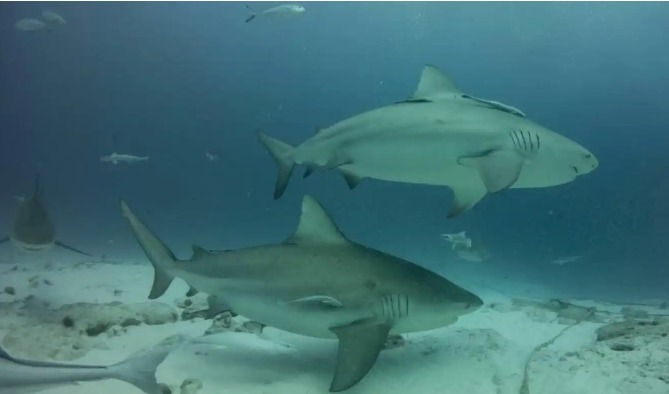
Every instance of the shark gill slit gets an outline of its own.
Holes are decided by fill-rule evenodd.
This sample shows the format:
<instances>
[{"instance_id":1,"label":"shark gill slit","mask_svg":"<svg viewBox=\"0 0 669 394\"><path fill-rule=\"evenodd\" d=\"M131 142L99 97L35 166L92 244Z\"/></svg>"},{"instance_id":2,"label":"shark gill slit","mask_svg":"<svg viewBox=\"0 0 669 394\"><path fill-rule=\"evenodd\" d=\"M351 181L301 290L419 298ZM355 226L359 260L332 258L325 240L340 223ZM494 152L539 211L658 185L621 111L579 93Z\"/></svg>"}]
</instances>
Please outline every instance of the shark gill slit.
<instances>
[{"instance_id":1,"label":"shark gill slit","mask_svg":"<svg viewBox=\"0 0 669 394\"><path fill-rule=\"evenodd\" d=\"M540 138L538 133L536 134L535 134L537 142L537 150L541 149L540 148Z\"/></svg>"},{"instance_id":2,"label":"shark gill slit","mask_svg":"<svg viewBox=\"0 0 669 394\"><path fill-rule=\"evenodd\" d=\"M522 137L524 150L527 151L527 146L525 138L523 133L522 130L519 130L520 136Z\"/></svg>"},{"instance_id":3,"label":"shark gill slit","mask_svg":"<svg viewBox=\"0 0 669 394\"><path fill-rule=\"evenodd\" d=\"M531 134L528 130L528 139L530 143L530 150L533 151L534 149L533 141L531 137Z\"/></svg>"},{"instance_id":4,"label":"shark gill slit","mask_svg":"<svg viewBox=\"0 0 669 394\"><path fill-rule=\"evenodd\" d=\"M520 145L520 140L517 134L517 132L515 129L513 132L513 135L515 139L515 146L517 146L517 149L520 150L522 149Z\"/></svg>"},{"instance_id":5,"label":"shark gill slit","mask_svg":"<svg viewBox=\"0 0 669 394\"><path fill-rule=\"evenodd\" d=\"M508 133L512 141L512 143L515 149L516 147L517 149L517 145L513 135L513 132L512 131L508 131L510 132Z\"/></svg>"}]
</instances>

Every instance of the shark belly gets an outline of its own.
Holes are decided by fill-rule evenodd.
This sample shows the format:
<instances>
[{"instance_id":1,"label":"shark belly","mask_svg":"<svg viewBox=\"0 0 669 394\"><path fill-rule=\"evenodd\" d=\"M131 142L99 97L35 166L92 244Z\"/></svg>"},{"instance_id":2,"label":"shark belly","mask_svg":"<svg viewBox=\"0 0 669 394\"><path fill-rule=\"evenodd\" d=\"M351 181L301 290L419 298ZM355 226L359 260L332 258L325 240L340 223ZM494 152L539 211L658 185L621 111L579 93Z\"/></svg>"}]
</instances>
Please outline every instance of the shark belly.
<instances>
[{"instance_id":1,"label":"shark belly","mask_svg":"<svg viewBox=\"0 0 669 394\"><path fill-rule=\"evenodd\" d=\"M42 243L29 243L23 242L14 237L10 237L11 242L17 247L23 250L32 251L43 251L49 249L54 245L55 241L46 242Z\"/></svg>"}]
</instances>

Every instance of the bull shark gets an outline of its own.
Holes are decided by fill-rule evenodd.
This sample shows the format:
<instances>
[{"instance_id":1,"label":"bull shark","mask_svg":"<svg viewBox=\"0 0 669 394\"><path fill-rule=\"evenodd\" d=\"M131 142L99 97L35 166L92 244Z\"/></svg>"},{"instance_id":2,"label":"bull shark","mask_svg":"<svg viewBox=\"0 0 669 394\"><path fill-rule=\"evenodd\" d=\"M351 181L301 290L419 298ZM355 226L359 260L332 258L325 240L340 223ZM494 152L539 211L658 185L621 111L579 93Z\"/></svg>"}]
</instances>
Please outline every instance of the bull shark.
<instances>
[{"instance_id":1,"label":"bull shark","mask_svg":"<svg viewBox=\"0 0 669 394\"><path fill-rule=\"evenodd\" d=\"M27 360L12 356L0 346L0 394L28 394L55 388L73 385L79 382L109 379L116 379L128 382L148 394L161 394L162 390L156 381L155 374L157 368L171 352L186 341L186 336L176 335L166 339L151 349L140 351L123 362L110 366L80 365L64 363Z\"/></svg>"},{"instance_id":2,"label":"bull shark","mask_svg":"<svg viewBox=\"0 0 669 394\"><path fill-rule=\"evenodd\" d=\"M10 241L16 246L21 249L31 251L41 251L49 249L54 245L56 245L74 252L87 256L91 255L78 249L68 245L55 239L55 227L45 206L42 201L43 191L40 187L39 176L35 177L34 190L32 196L25 198L16 198L20 205L19 209L15 217L11 228L9 237L0 238L0 243Z\"/></svg>"},{"instance_id":3,"label":"bull shark","mask_svg":"<svg viewBox=\"0 0 669 394\"><path fill-rule=\"evenodd\" d=\"M350 190L354 189L362 179L368 178L407 183L449 186L455 195L447 217L455 217L472 208L488 193L496 193L509 188L539 188L560 185L573 181L577 177L591 172L598 167L598 160L591 152L577 143L528 119L520 110L500 102L473 97L462 92L436 67L427 64L423 70L417 89L410 99L361 113L321 130L314 136L295 147L257 131L258 139L277 164L278 172L274 192L274 199L280 198L285 190L295 165L306 164L305 178L318 168L335 169L342 174Z\"/></svg>"},{"instance_id":4,"label":"bull shark","mask_svg":"<svg viewBox=\"0 0 669 394\"><path fill-rule=\"evenodd\" d=\"M357 243L346 238L317 201L308 195L303 198L299 223L294 234L281 243L249 247L231 251L213 252L194 245L192 258L188 261L179 261L170 249L135 215L124 201L120 201L122 213L129 223L135 237L154 267L154 279L149 298L154 299L162 295L175 277L181 278L193 288L215 296L231 310L254 321L296 334L339 341L337 363L329 392L339 392L349 389L363 379L375 363L388 335L431 330L452 324L462 315L476 311L483 303L479 297L435 273L413 263Z\"/></svg>"},{"instance_id":5,"label":"bull shark","mask_svg":"<svg viewBox=\"0 0 669 394\"><path fill-rule=\"evenodd\" d=\"M149 156L136 156L128 154L120 154L115 152L107 156L103 156L99 158L101 162L110 162L115 165L119 163L119 162L132 163L147 161L149 160Z\"/></svg>"}]
</instances>

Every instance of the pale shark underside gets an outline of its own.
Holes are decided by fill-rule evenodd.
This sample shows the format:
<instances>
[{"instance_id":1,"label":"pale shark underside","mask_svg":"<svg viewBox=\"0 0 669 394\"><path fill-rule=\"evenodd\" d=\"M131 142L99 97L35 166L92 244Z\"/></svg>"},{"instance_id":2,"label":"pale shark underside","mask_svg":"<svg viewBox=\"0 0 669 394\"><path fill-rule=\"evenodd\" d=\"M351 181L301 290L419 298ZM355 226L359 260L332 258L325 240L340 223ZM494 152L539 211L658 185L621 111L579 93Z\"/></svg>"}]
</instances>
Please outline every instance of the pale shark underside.
<instances>
[{"instance_id":1,"label":"pale shark underside","mask_svg":"<svg viewBox=\"0 0 669 394\"><path fill-rule=\"evenodd\" d=\"M161 297L175 276L183 279L193 288L217 298L220 306L265 325L302 335L340 340L337 364L330 391L335 392L346 390L360 381L374 365L388 335L428 330L451 325L461 315L472 312L483 304L480 298L433 272L409 262L351 241L343 235L321 206L312 197L304 196L300 221L296 232L284 242L215 253L196 246L191 261L178 261L174 255L140 220L125 203L121 202L122 211L139 243L154 266L154 282L149 298Z\"/></svg>"}]
</instances>

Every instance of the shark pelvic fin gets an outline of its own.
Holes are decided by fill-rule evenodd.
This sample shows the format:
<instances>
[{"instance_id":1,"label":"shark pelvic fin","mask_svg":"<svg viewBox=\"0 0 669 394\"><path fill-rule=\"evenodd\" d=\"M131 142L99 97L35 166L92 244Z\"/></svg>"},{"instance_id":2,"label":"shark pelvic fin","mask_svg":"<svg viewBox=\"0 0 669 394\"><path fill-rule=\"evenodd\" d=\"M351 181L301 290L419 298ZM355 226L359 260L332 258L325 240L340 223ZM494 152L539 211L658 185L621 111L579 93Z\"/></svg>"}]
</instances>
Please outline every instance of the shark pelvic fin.
<instances>
[{"instance_id":1,"label":"shark pelvic fin","mask_svg":"<svg viewBox=\"0 0 669 394\"><path fill-rule=\"evenodd\" d=\"M311 196L305 195L302 202L301 214L299 223L296 231L291 237L286 240L286 243L331 243L345 243L349 242L345 236L340 231L337 226L330 218L321 205Z\"/></svg>"},{"instance_id":2,"label":"shark pelvic fin","mask_svg":"<svg viewBox=\"0 0 669 394\"><path fill-rule=\"evenodd\" d=\"M443 98L451 98L461 96L462 92L457 88L453 82L436 67L428 64L424 68L422 72L418 86L410 101L423 100L433 100Z\"/></svg>"},{"instance_id":3,"label":"shark pelvic fin","mask_svg":"<svg viewBox=\"0 0 669 394\"><path fill-rule=\"evenodd\" d=\"M293 147L274 138L268 136L260 131L257 131L257 135L258 139L277 164L278 169L278 173L275 185L274 195L274 199L280 198L283 194L286 188L295 165L291 154L293 149Z\"/></svg>"},{"instance_id":4,"label":"shark pelvic fin","mask_svg":"<svg viewBox=\"0 0 669 394\"><path fill-rule=\"evenodd\" d=\"M316 295L312 296L309 296L296 299L286 302L281 301L280 304L284 305L286 304L315 303L319 306L326 306L330 307L339 308L343 307L343 303L335 298L330 296L322 295Z\"/></svg>"},{"instance_id":5,"label":"shark pelvic fin","mask_svg":"<svg viewBox=\"0 0 669 394\"><path fill-rule=\"evenodd\" d=\"M354 385L364 378L375 363L384 345L391 327L389 323L381 323L370 320L363 320L344 326L331 328L332 332L336 334L339 339L339 344L336 368L329 392L338 392L346 390Z\"/></svg>"},{"instance_id":6,"label":"shark pelvic fin","mask_svg":"<svg viewBox=\"0 0 669 394\"><path fill-rule=\"evenodd\" d=\"M173 253L158 237L154 235L138 217L134 214L123 200L120 201L122 214L128 221L132 231L154 268L154 280L148 299L154 299L163 295L173 280L173 276L169 273L169 269L176 265L176 258Z\"/></svg>"},{"instance_id":7,"label":"shark pelvic fin","mask_svg":"<svg viewBox=\"0 0 669 394\"><path fill-rule=\"evenodd\" d=\"M487 193L485 188L481 187L467 187L451 186L454 196L451 208L446 218L453 218L465 212L470 209L480 201Z\"/></svg>"},{"instance_id":8,"label":"shark pelvic fin","mask_svg":"<svg viewBox=\"0 0 669 394\"><path fill-rule=\"evenodd\" d=\"M477 168L480 177L488 192L495 193L505 189L513 185L519 178L524 162L522 157L513 151L494 150L476 157L465 157L458 160L458 164Z\"/></svg>"}]
</instances>

